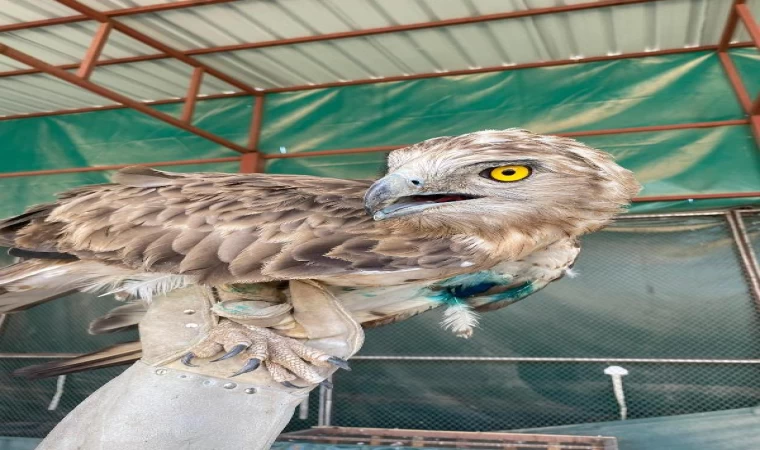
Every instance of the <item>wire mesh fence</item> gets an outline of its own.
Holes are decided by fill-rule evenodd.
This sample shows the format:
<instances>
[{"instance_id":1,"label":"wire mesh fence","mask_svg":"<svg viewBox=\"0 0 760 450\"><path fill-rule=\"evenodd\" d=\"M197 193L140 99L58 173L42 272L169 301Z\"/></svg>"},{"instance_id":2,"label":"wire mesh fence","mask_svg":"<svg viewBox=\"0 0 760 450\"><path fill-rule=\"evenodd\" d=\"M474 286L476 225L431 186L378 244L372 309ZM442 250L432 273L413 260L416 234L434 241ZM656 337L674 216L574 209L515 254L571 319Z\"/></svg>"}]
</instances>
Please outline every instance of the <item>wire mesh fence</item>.
<instances>
[{"instance_id":1,"label":"wire mesh fence","mask_svg":"<svg viewBox=\"0 0 760 450\"><path fill-rule=\"evenodd\" d=\"M751 247L755 256L755 263L757 263L760 258L760 210L748 212L742 214L741 217L746 229L746 233ZM758 272L760 272L759 268Z\"/></svg>"},{"instance_id":2,"label":"wire mesh fence","mask_svg":"<svg viewBox=\"0 0 760 450\"><path fill-rule=\"evenodd\" d=\"M622 220L605 231L588 236L576 267L579 276L561 280L509 308L484 314L474 337L466 341L440 329L440 312L430 312L387 327L370 330L360 356L377 355L392 357L384 361L355 359L352 372L340 372L334 381L332 424L338 426L476 431L520 429L616 420L620 419L620 407L613 392L612 378L603 371L613 364L629 371L622 379L628 418L656 417L758 406L760 400L760 319L736 254L736 245L723 215ZM28 381L10 376L11 371L39 360L0 359L0 435L42 437L85 397L124 369L118 367L67 376L65 380L55 379ZM88 322L116 305L114 300L83 295L52 302L9 317L0 332L0 353L57 352L84 352L132 339L135 335L91 336L86 333ZM316 426L320 400L314 391L305 420L295 416L286 432ZM759 251L760 214L743 214L743 220L755 251ZM620 358L702 360L687 362L619 362ZM481 361L475 359L493 357L518 358L505 361ZM397 358L431 356L432 360L392 360ZM443 356L466 357L466 361L443 361ZM578 358L597 358L591 362L572 361ZM536 362L525 358L547 358Z\"/></svg>"},{"instance_id":3,"label":"wire mesh fence","mask_svg":"<svg viewBox=\"0 0 760 450\"><path fill-rule=\"evenodd\" d=\"M509 430L619 420L620 410L614 396L610 377L603 372L611 364L595 363L546 363L364 361L355 363L354 374L341 374L336 384L333 424L343 426L472 431ZM760 371L756 365L701 365L623 364L629 373L623 380L628 419L664 416L750 407L760 404Z\"/></svg>"},{"instance_id":4,"label":"wire mesh fence","mask_svg":"<svg viewBox=\"0 0 760 450\"><path fill-rule=\"evenodd\" d=\"M749 292L729 229L723 216L622 220L607 230L587 237L577 266L578 278L561 280L525 300L506 309L484 315L474 337L466 342L441 331L436 313L425 314L396 325L367 332L367 342L360 355L432 356L431 361L356 360L352 374L340 374L335 384L333 425L357 427L388 427L457 430L503 430L618 420L621 412L613 391L611 377L603 371L614 364L629 371L622 379L628 418L654 417L750 407L760 404L760 328L756 306ZM559 358L558 362L435 361L442 355L481 357L536 357ZM679 359L705 360L700 362L616 362L616 358ZM599 362L567 362L563 358L599 358ZM709 363L732 358L739 362Z\"/></svg>"}]
</instances>

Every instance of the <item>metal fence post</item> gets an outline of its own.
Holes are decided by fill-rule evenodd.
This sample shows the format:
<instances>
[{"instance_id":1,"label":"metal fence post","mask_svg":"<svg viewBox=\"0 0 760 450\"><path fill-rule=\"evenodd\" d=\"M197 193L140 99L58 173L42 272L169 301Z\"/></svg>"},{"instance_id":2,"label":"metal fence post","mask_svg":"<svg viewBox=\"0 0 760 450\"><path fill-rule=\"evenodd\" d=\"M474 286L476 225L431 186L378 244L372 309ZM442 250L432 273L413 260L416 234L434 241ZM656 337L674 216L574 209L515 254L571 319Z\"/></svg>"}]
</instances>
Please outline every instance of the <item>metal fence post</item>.
<instances>
[{"instance_id":1,"label":"metal fence post","mask_svg":"<svg viewBox=\"0 0 760 450\"><path fill-rule=\"evenodd\" d=\"M331 426L333 417L333 388L329 388L323 385L320 385L319 399L318 426ZM327 379L331 385L333 382L333 375L330 375Z\"/></svg>"},{"instance_id":2,"label":"metal fence post","mask_svg":"<svg viewBox=\"0 0 760 450\"><path fill-rule=\"evenodd\" d=\"M731 233L738 253L740 265L747 281L750 293L755 303L758 312L760 312L760 270L749 239L740 211L737 210L727 211L725 216L730 228Z\"/></svg>"}]
</instances>

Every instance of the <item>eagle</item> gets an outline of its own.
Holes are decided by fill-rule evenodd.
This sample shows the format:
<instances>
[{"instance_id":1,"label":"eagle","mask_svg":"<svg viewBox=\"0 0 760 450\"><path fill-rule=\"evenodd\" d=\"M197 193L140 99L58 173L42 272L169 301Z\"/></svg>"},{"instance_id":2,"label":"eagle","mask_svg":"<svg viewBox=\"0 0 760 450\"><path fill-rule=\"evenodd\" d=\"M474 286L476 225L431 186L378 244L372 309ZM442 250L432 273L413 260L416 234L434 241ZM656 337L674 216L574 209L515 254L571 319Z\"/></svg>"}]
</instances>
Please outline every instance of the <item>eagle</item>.
<instances>
[{"instance_id":1,"label":"eagle","mask_svg":"<svg viewBox=\"0 0 760 450\"><path fill-rule=\"evenodd\" d=\"M618 165L609 154L569 138L537 134L521 129L504 129L433 138L389 153L386 174L375 182L294 175L210 173L172 173L144 167L128 167L115 174L112 183L79 187L58 195L57 201L28 208L24 213L0 222L0 244L22 260L0 270L0 313L16 312L75 291L102 292L133 300L99 322L103 329L122 329L138 322L145 301L178 288L201 284L225 292L256 292L287 300L291 280L310 280L326 288L365 329L398 321L434 308L444 307L442 326L462 337L471 337L480 313L506 307L570 273L580 250L579 237L602 228L627 207L640 188L632 173ZM329 362L343 367L345 361L278 340L276 326L267 331L225 320L214 335L187 352L181 360L190 366L195 358L208 358L226 350L225 358L247 353L249 358L240 373L255 370L262 361L284 351L314 365ZM276 380L285 383L297 378L318 382L313 373L275 360L269 368ZM78 369L140 358L138 343L99 359L88 355L88 364L75 364ZM67 370L56 363L35 374L57 374Z\"/></svg>"}]
</instances>

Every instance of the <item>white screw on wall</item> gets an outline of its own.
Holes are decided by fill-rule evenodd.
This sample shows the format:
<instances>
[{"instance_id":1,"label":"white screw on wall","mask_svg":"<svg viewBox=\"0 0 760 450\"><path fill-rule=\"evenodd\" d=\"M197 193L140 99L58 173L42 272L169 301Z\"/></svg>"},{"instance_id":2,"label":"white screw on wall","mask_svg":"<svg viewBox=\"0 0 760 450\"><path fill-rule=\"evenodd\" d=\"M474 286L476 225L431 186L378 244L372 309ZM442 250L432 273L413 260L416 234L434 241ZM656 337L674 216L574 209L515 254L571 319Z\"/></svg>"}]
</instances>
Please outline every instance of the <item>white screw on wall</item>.
<instances>
[{"instance_id":1,"label":"white screw on wall","mask_svg":"<svg viewBox=\"0 0 760 450\"><path fill-rule=\"evenodd\" d=\"M625 368L618 366L609 366L603 371L612 378L613 389L620 411L620 416L621 420L626 420L627 416L627 409L623 387L622 377L629 373Z\"/></svg>"}]
</instances>

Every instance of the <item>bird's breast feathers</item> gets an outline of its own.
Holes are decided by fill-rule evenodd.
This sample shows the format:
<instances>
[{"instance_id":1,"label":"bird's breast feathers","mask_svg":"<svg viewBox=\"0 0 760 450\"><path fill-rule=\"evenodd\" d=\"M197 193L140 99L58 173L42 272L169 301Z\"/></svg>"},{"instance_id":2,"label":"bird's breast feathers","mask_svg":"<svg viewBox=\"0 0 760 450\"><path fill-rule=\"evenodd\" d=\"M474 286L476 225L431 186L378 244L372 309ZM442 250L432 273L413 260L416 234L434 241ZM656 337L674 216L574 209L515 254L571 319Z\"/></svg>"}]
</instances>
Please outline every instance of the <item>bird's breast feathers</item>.
<instances>
[{"instance_id":1,"label":"bird's breast feathers","mask_svg":"<svg viewBox=\"0 0 760 450\"><path fill-rule=\"evenodd\" d=\"M472 316L470 311L497 309L518 301L542 288L552 281L561 277L571 268L580 248L572 241L560 241L521 260L502 262L488 269L437 278L426 272L418 279L412 279L412 273L421 269L384 274L370 273L354 276L350 286L341 278L323 281L342 304L361 322L383 324L403 319L423 311L441 306L447 307L450 328L458 334L470 336L472 326L477 323L477 318Z\"/></svg>"}]
</instances>

